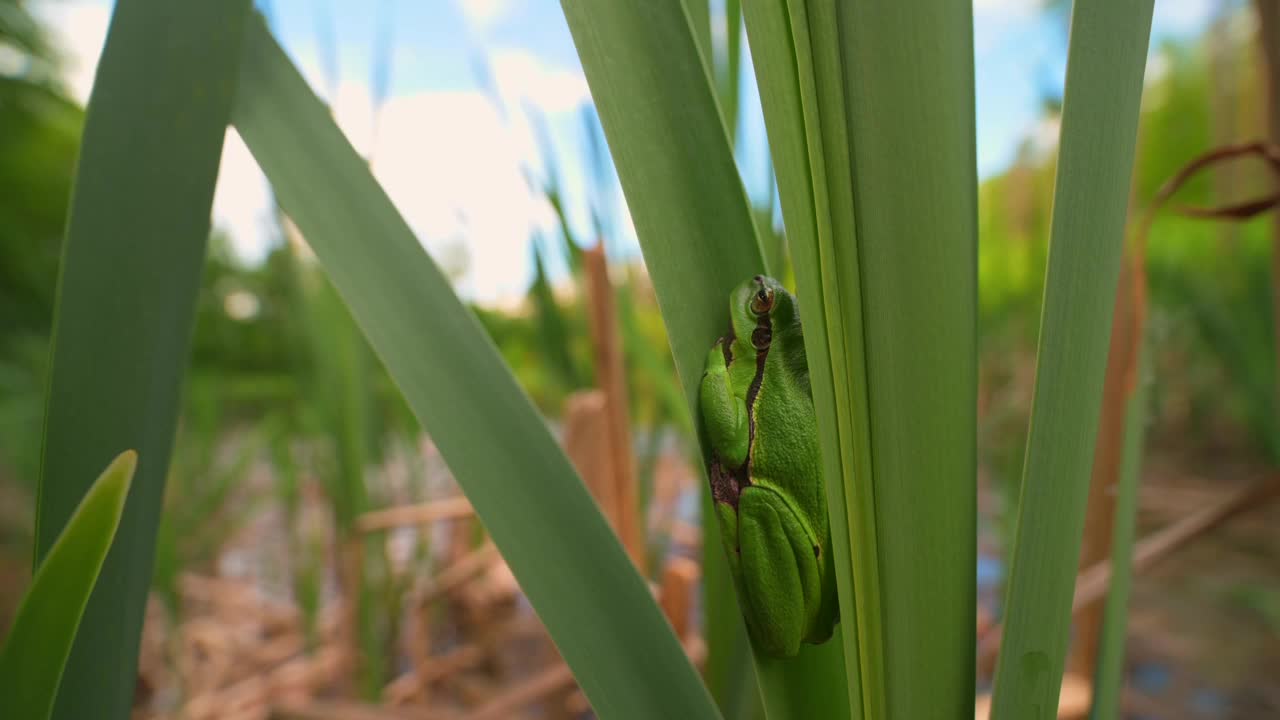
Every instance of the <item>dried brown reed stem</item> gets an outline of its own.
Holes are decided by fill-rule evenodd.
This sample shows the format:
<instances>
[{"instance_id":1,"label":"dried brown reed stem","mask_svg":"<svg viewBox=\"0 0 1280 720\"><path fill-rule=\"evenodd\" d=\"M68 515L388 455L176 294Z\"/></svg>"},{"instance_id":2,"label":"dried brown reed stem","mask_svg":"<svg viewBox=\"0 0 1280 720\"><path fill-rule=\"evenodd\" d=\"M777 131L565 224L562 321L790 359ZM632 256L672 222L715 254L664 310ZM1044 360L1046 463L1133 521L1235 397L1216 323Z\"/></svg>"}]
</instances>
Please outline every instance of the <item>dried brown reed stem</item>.
<instances>
[{"instance_id":1,"label":"dried brown reed stem","mask_svg":"<svg viewBox=\"0 0 1280 720\"><path fill-rule=\"evenodd\" d=\"M383 531L401 527L411 527L431 524L438 521L462 518L474 515L474 510L468 500L463 496L456 497L419 504L399 506L364 513L356 519L355 526L358 531L364 533Z\"/></svg>"},{"instance_id":2,"label":"dried brown reed stem","mask_svg":"<svg viewBox=\"0 0 1280 720\"><path fill-rule=\"evenodd\" d=\"M609 444L615 481L618 524L615 528L634 564L643 571L646 566L645 540L640 510L630 423L629 402L626 385L627 379L615 304L603 243L598 243L596 247L584 251L583 256L588 296L588 306L598 386L606 395L606 414Z\"/></svg>"}]
</instances>

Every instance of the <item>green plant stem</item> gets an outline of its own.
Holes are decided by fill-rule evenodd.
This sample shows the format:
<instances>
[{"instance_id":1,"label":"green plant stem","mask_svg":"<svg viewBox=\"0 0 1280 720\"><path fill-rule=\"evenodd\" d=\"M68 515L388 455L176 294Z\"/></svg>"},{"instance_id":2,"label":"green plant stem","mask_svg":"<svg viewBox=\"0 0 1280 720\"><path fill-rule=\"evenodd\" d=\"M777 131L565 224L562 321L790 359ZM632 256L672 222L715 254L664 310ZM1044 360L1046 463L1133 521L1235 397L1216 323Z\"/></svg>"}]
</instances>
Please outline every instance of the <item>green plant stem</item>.
<instances>
[{"instance_id":1,"label":"green plant stem","mask_svg":"<svg viewBox=\"0 0 1280 720\"><path fill-rule=\"evenodd\" d=\"M1136 361L1138 384L1126 403L1124 438L1112 537L1111 578L1105 604L1090 720L1114 720L1120 713L1120 690L1123 678L1128 606L1132 576L1132 554L1136 531L1136 511L1151 388L1149 352L1145 342L1140 342Z\"/></svg>"}]
</instances>

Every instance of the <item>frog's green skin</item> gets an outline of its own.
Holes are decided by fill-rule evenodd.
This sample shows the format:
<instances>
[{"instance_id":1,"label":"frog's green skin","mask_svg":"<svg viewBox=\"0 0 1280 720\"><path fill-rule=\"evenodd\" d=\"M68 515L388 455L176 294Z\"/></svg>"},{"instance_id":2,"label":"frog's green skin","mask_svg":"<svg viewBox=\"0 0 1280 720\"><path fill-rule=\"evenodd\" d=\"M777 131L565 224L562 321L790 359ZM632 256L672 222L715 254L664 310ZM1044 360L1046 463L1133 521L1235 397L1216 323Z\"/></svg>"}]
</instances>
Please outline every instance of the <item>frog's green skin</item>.
<instances>
[{"instance_id":1,"label":"frog's green skin","mask_svg":"<svg viewBox=\"0 0 1280 720\"><path fill-rule=\"evenodd\" d=\"M731 334L718 341L709 353L700 388L700 409L712 456L709 474L716 511L749 630L756 647L775 657L794 657L802 642L821 643L831 637L838 615L825 492L823 486L815 419L798 308L794 297L772 278L758 275L737 287L730 297Z\"/></svg>"}]
</instances>

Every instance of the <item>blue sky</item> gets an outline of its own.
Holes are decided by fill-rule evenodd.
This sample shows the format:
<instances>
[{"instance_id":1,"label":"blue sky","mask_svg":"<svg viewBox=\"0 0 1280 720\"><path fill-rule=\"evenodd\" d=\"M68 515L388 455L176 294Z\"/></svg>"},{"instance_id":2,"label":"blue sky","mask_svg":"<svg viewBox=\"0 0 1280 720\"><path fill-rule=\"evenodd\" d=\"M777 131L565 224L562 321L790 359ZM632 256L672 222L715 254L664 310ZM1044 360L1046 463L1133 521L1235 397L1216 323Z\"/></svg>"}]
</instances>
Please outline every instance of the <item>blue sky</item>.
<instances>
[{"instance_id":1,"label":"blue sky","mask_svg":"<svg viewBox=\"0 0 1280 720\"><path fill-rule=\"evenodd\" d=\"M546 121L573 223L579 231L587 231L588 163L583 114L590 97L558 2L547 0L258 0L284 45L318 93L334 104L336 116L357 149L373 154L375 174L437 260L453 270L460 293L485 303L510 304L522 295L531 274L530 235L554 229L550 209L525 178L546 178L537 125L525 110L533 107ZM979 174L985 177L1006 167L1024 140L1037 132L1042 97L1060 94L1065 64L1066 36L1062 22L1036 10L1037 0L975 0L975 48ZM261 257L274 237L266 185L243 144L230 132L215 202L215 224L229 233L238 252L249 261ZM112 5L108 0L44 0L34 5L54 27L71 60L68 82L76 96L86 99ZM1157 0L1152 44L1200 33L1216 11L1240 0ZM737 154L749 191L758 198L766 193L763 134L751 73L744 72L744 113ZM602 192L619 209L617 249L625 255L640 255L619 190L615 185ZM382 92L387 99L375 121L372 97Z\"/></svg>"}]
</instances>

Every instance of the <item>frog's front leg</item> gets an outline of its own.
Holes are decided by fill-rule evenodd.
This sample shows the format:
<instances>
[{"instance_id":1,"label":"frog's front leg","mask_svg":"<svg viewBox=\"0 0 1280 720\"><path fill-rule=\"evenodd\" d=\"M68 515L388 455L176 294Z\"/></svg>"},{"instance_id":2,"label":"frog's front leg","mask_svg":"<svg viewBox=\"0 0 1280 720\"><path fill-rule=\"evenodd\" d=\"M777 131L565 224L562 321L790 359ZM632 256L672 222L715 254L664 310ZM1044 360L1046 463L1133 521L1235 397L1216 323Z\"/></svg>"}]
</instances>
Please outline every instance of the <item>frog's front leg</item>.
<instances>
[{"instance_id":1,"label":"frog's front leg","mask_svg":"<svg viewBox=\"0 0 1280 720\"><path fill-rule=\"evenodd\" d=\"M740 580L744 592L748 627L757 645L774 657L791 657L797 654L801 643L809 633L809 627L821 598L821 579L814 544L792 509L778 493L767 487L752 485L743 489L739 499L738 526Z\"/></svg>"},{"instance_id":2,"label":"frog's front leg","mask_svg":"<svg viewBox=\"0 0 1280 720\"><path fill-rule=\"evenodd\" d=\"M735 395L726 362L728 340L721 338L709 352L700 386L699 403L711 447L728 471L734 471L746 462L749 444L749 428L747 412L744 400Z\"/></svg>"}]
</instances>

